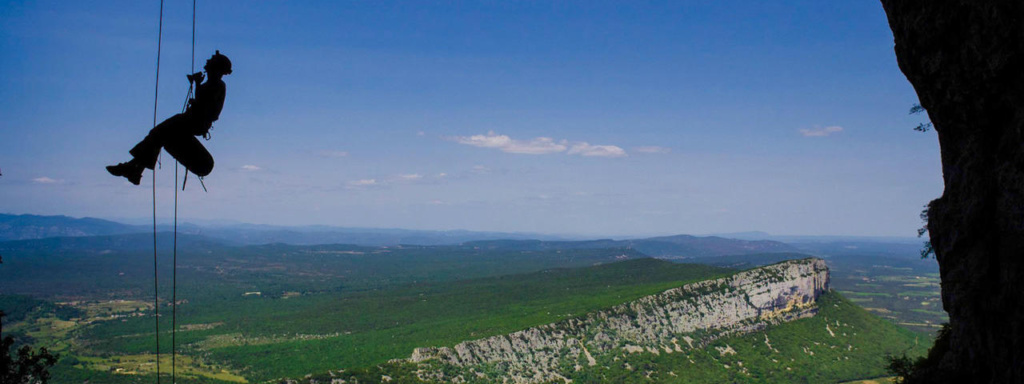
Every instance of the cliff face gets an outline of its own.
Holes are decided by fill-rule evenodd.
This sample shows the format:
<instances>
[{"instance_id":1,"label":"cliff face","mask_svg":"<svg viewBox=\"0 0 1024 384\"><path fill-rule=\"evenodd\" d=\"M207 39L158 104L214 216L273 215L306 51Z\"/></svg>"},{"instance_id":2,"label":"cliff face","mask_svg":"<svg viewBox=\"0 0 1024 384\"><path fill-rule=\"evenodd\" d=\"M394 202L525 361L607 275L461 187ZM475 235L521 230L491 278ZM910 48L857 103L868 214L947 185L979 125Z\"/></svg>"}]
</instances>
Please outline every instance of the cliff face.
<instances>
[{"instance_id":1,"label":"cliff face","mask_svg":"<svg viewBox=\"0 0 1024 384\"><path fill-rule=\"evenodd\" d=\"M485 373L520 383L548 382L563 379L563 370L595 365L594 355L615 351L658 353L682 352L686 348L700 348L717 337L763 329L766 325L815 315L817 298L828 289L829 275L825 262L816 258L785 262L742 272L729 277L686 285L578 318L532 328L510 334L463 342L452 348L416 348L409 361L420 364L420 378L444 381L460 381L467 377L483 377Z\"/></svg>"},{"instance_id":2,"label":"cliff face","mask_svg":"<svg viewBox=\"0 0 1024 384\"><path fill-rule=\"evenodd\" d=\"M941 272L943 305L950 317L949 334L936 342L926 365L919 368L911 382L1024 383L1024 3L1013 0L882 0L894 37L899 66L914 87L938 134L945 187L943 195L930 203L928 229Z\"/></svg>"}]
</instances>

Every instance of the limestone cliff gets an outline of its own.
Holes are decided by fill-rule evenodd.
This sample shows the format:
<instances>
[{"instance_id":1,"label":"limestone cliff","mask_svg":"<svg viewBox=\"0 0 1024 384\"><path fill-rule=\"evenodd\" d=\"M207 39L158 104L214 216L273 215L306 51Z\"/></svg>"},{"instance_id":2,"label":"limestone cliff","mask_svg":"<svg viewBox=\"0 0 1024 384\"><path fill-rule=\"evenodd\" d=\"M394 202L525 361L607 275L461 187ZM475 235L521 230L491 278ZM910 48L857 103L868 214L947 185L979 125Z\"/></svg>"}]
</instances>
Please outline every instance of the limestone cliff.
<instances>
[{"instance_id":1,"label":"limestone cliff","mask_svg":"<svg viewBox=\"0 0 1024 384\"><path fill-rule=\"evenodd\" d=\"M686 285L577 318L532 328L510 334L463 342L451 348L417 348L408 361L420 364L419 378L443 381L455 381L492 375L515 383L535 383L562 380L566 369L582 369L584 365L595 365L594 355L615 351L658 353L682 352L686 348L699 348L719 337L762 329L767 325L815 315L817 298L828 289L829 275L825 262L817 258L784 262L738 273L729 277Z\"/></svg>"},{"instance_id":2,"label":"limestone cliff","mask_svg":"<svg viewBox=\"0 0 1024 384\"><path fill-rule=\"evenodd\" d=\"M928 229L941 272L943 308L950 314L949 332L938 340L926 363L921 365L910 382L1024 383L1024 2L1011 0L882 0L894 37L899 67L914 87L938 135L945 188L942 196L930 203Z\"/></svg>"}]
</instances>

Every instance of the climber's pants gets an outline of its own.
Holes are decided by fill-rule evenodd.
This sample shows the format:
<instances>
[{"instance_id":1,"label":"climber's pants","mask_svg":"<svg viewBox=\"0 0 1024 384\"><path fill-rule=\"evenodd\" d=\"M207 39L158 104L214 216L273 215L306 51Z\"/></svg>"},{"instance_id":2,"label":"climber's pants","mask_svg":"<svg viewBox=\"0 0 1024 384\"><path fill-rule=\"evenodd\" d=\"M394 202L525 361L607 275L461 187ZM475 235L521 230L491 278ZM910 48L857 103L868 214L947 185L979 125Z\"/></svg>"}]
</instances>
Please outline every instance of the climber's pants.
<instances>
[{"instance_id":1,"label":"climber's pants","mask_svg":"<svg viewBox=\"0 0 1024 384\"><path fill-rule=\"evenodd\" d=\"M196 132L196 126L190 117L185 114L177 114L164 121L151 130L145 138L130 150L131 155L147 168L154 169L162 147L189 171L198 176L206 176L213 170L214 161L211 155L192 132Z\"/></svg>"}]
</instances>

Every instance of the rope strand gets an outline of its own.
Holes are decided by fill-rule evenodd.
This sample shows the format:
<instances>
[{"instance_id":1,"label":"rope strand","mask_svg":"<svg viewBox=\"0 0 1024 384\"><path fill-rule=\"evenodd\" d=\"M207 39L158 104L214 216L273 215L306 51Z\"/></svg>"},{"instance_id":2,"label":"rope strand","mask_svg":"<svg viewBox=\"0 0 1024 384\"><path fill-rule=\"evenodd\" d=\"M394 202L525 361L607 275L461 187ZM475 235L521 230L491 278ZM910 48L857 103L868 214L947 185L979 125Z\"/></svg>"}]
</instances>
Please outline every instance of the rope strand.
<instances>
[{"instance_id":1,"label":"rope strand","mask_svg":"<svg viewBox=\"0 0 1024 384\"><path fill-rule=\"evenodd\" d=\"M174 208L174 222L173 249L172 289L172 377L172 384L176 384L176 308L177 304L176 293L176 275L177 263L176 259L177 243L177 224L178 202L178 193L177 189L178 175L178 164L177 160L175 165Z\"/></svg>"},{"instance_id":2,"label":"rope strand","mask_svg":"<svg viewBox=\"0 0 1024 384\"><path fill-rule=\"evenodd\" d=\"M176 319L177 299L176 295L177 249L178 199L178 193L177 188L179 176L179 163L176 158L175 168L173 240L172 251L172 327L171 334L172 370L171 374L172 384L176 382ZM159 298L157 231L156 202L156 167L152 171L152 201L153 235L154 290L154 306L156 350L156 383L160 384L160 379ZM159 17L155 89L154 93L153 126L156 127L159 95L159 81L162 46L162 32L164 1L161 0ZM195 63L196 0L193 0L192 33L191 73L194 73ZM183 113L187 109L189 100L193 94L193 85L191 81L183 109Z\"/></svg>"},{"instance_id":3,"label":"rope strand","mask_svg":"<svg viewBox=\"0 0 1024 384\"><path fill-rule=\"evenodd\" d=\"M194 73L195 71L195 53L196 19L196 0L193 0L192 26L192 53L191 62L192 60L191 72Z\"/></svg>"},{"instance_id":4,"label":"rope strand","mask_svg":"<svg viewBox=\"0 0 1024 384\"><path fill-rule=\"evenodd\" d=\"M153 226L154 266L154 299L156 350L156 383L160 384L160 354L159 331L159 300L157 252L156 203L156 170L153 168L152 175ZM158 50L156 66L156 76L154 97L153 120L153 126L156 127L159 90L159 80L162 43L162 26L164 2L161 0L160 5L158 32Z\"/></svg>"},{"instance_id":5,"label":"rope strand","mask_svg":"<svg viewBox=\"0 0 1024 384\"><path fill-rule=\"evenodd\" d=\"M178 212L178 163L176 160L175 169L174 208L174 225L173 248L172 297L172 383L176 383L176 310L178 302L176 298L176 281L177 259L177 234ZM195 73L195 51L196 11L196 0L193 0L192 27L192 41L191 64L190 73ZM186 97L185 105L183 111L188 107L188 101L192 96L194 87L191 81ZM186 177L188 172L186 168ZM184 189L184 182L182 186Z\"/></svg>"}]
</instances>

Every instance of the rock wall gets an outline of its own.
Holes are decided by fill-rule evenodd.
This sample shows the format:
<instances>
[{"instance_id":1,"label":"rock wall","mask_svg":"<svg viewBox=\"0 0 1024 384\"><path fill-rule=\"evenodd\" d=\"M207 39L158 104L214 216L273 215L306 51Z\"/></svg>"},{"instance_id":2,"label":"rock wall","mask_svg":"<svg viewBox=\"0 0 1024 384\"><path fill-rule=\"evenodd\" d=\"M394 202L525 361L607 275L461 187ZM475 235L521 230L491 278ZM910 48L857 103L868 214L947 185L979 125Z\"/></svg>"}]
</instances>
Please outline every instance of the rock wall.
<instances>
[{"instance_id":1,"label":"rock wall","mask_svg":"<svg viewBox=\"0 0 1024 384\"><path fill-rule=\"evenodd\" d=\"M934 383L953 382L992 383L1024 383L1024 2L1013 0L881 0L893 32L898 65L914 87L939 137L945 189L942 196L930 203L928 229L941 274L943 305L951 320L947 335L939 338L926 363L917 370L910 382Z\"/></svg>"},{"instance_id":2,"label":"rock wall","mask_svg":"<svg viewBox=\"0 0 1024 384\"><path fill-rule=\"evenodd\" d=\"M815 315L817 298L828 289L829 275L825 262L819 259L804 259L784 262L738 273L729 277L690 284L577 318L532 328L514 333L460 343L452 348L416 348L409 360L414 363L431 363L421 365L420 378L442 381L463 381L465 375L494 375L516 383L534 383L556 381L565 378L559 373L568 368L581 369L583 364L595 365L593 355L619 350L630 352L669 353L680 352L687 348L700 348L718 337L762 329L769 324Z\"/></svg>"}]
</instances>

